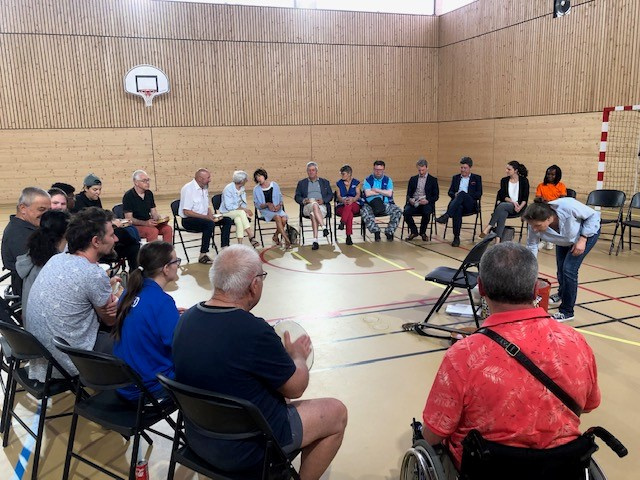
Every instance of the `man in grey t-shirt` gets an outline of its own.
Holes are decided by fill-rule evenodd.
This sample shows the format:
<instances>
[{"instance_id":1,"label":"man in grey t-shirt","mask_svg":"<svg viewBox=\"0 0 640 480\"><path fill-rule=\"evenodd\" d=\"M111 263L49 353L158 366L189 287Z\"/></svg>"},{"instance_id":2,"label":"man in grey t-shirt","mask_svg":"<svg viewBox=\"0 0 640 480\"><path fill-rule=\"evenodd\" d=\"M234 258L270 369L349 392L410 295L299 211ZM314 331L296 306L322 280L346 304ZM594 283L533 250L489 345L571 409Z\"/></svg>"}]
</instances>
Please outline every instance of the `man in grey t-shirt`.
<instances>
[{"instance_id":1,"label":"man in grey t-shirt","mask_svg":"<svg viewBox=\"0 0 640 480\"><path fill-rule=\"evenodd\" d=\"M69 252L57 254L45 264L33 285L28 300L26 329L36 336L70 374L75 375L77 371L67 356L56 349L52 341L55 336L63 337L72 347L90 350L104 350L104 346L97 344L100 322L108 326L114 325L117 305L117 299L112 293L111 285L117 281L117 277L110 279L97 262L101 256L112 254L116 238L111 221L112 213L92 206L76 214L71 220L66 234ZM46 362L42 360L30 361L30 377L44 382L46 372ZM61 375L54 372L56 378Z\"/></svg>"}]
</instances>

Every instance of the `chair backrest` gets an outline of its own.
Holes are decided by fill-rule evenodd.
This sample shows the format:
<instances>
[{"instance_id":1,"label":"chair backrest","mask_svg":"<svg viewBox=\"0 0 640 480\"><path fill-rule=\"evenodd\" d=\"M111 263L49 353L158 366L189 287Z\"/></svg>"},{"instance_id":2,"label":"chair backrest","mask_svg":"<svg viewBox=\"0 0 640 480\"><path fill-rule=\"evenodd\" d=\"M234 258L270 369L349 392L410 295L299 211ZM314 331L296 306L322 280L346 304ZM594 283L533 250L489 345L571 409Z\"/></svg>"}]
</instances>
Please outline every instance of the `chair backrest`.
<instances>
[{"instance_id":1,"label":"chair backrest","mask_svg":"<svg viewBox=\"0 0 640 480\"><path fill-rule=\"evenodd\" d=\"M180 200L178 199L173 201L172 201L170 206L172 213L173 216L176 217L179 215L179 208Z\"/></svg>"},{"instance_id":2,"label":"chair backrest","mask_svg":"<svg viewBox=\"0 0 640 480\"><path fill-rule=\"evenodd\" d=\"M49 361L53 360L51 353L46 349L38 339L29 332L11 322L7 322L3 319L0 323L0 333L6 340L10 346L12 351L12 356L20 360L29 360L43 358Z\"/></svg>"},{"instance_id":3,"label":"chair backrest","mask_svg":"<svg viewBox=\"0 0 640 480\"><path fill-rule=\"evenodd\" d=\"M566 190L567 192L567 196L575 199L576 197L577 199L577 193L575 190L567 188Z\"/></svg>"},{"instance_id":4,"label":"chair backrest","mask_svg":"<svg viewBox=\"0 0 640 480\"><path fill-rule=\"evenodd\" d=\"M222 198L222 194L214 194L212 198L212 204L215 212L217 213L221 205Z\"/></svg>"},{"instance_id":5,"label":"chair backrest","mask_svg":"<svg viewBox=\"0 0 640 480\"><path fill-rule=\"evenodd\" d=\"M617 190L608 190L604 189L602 190L595 190L589 193L586 204L590 206L598 206L608 208L622 208L626 200L626 196L624 192Z\"/></svg>"},{"instance_id":6,"label":"chair backrest","mask_svg":"<svg viewBox=\"0 0 640 480\"><path fill-rule=\"evenodd\" d=\"M633 196L630 204L630 208L640 209L640 192L633 194Z\"/></svg>"},{"instance_id":7,"label":"chair backrest","mask_svg":"<svg viewBox=\"0 0 640 480\"><path fill-rule=\"evenodd\" d=\"M68 356L78 371L82 384L90 388L98 390L111 390L124 387L135 383L139 388L143 385L137 374L122 360L111 355L71 347L65 340L59 337L54 337L54 343L57 348Z\"/></svg>"},{"instance_id":8,"label":"chair backrest","mask_svg":"<svg viewBox=\"0 0 640 480\"><path fill-rule=\"evenodd\" d=\"M116 218L119 219L124 219L124 217L123 204L121 203L113 206L112 211Z\"/></svg>"},{"instance_id":9,"label":"chair backrest","mask_svg":"<svg viewBox=\"0 0 640 480\"><path fill-rule=\"evenodd\" d=\"M270 427L257 407L247 400L220 394L186 385L159 374L156 376L160 382L169 392L185 418L198 427L207 431L207 435L213 438L229 440L238 440L265 436L266 439L274 440L273 434Z\"/></svg>"},{"instance_id":10,"label":"chair backrest","mask_svg":"<svg viewBox=\"0 0 640 480\"><path fill-rule=\"evenodd\" d=\"M465 258L462 263L462 268L465 269L469 267L478 265L480 261L482 256L488 247L492 244L494 240L497 236L495 233L490 233L473 247L469 252Z\"/></svg>"}]
</instances>

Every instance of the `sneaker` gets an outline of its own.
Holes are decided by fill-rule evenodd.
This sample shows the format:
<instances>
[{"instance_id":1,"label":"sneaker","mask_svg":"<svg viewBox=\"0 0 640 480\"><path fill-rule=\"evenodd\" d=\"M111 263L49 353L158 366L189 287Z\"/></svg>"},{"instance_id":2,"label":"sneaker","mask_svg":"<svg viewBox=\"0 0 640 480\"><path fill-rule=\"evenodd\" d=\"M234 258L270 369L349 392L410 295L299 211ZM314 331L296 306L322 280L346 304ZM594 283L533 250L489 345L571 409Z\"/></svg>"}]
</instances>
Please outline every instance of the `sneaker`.
<instances>
[{"instance_id":1,"label":"sneaker","mask_svg":"<svg viewBox=\"0 0 640 480\"><path fill-rule=\"evenodd\" d=\"M318 242L313 242L312 246L312 250L317 250L319 249L319 245Z\"/></svg>"},{"instance_id":2,"label":"sneaker","mask_svg":"<svg viewBox=\"0 0 640 480\"><path fill-rule=\"evenodd\" d=\"M394 239L394 235L389 233L385 233L387 241L393 241Z\"/></svg>"},{"instance_id":3,"label":"sneaker","mask_svg":"<svg viewBox=\"0 0 640 480\"><path fill-rule=\"evenodd\" d=\"M425 234L420 234L420 236L422 240L422 241L426 242L427 240L427 235Z\"/></svg>"},{"instance_id":4,"label":"sneaker","mask_svg":"<svg viewBox=\"0 0 640 480\"><path fill-rule=\"evenodd\" d=\"M554 243L550 242L546 242L545 246L543 247L547 250L551 250L554 249L555 245Z\"/></svg>"},{"instance_id":5,"label":"sneaker","mask_svg":"<svg viewBox=\"0 0 640 480\"><path fill-rule=\"evenodd\" d=\"M346 238L346 245L353 245L353 243L352 239L350 235L347 235Z\"/></svg>"},{"instance_id":6,"label":"sneaker","mask_svg":"<svg viewBox=\"0 0 640 480\"><path fill-rule=\"evenodd\" d=\"M346 225L342 222L344 221L340 221L338 226L338 230L344 230L345 226Z\"/></svg>"},{"instance_id":7,"label":"sneaker","mask_svg":"<svg viewBox=\"0 0 640 480\"><path fill-rule=\"evenodd\" d=\"M454 237L453 242L452 240L451 246L455 247L459 247L460 245L460 238L458 237Z\"/></svg>"},{"instance_id":8,"label":"sneaker","mask_svg":"<svg viewBox=\"0 0 640 480\"><path fill-rule=\"evenodd\" d=\"M328 237L330 233L328 229L326 228L324 228L323 231L323 235L324 237Z\"/></svg>"},{"instance_id":9,"label":"sneaker","mask_svg":"<svg viewBox=\"0 0 640 480\"><path fill-rule=\"evenodd\" d=\"M566 322L570 321L574 319L574 315L568 315L561 312L557 312L552 315L552 318L559 322Z\"/></svg>"},{"instance_id":10,"label":"sneaker","mask_svg":"<svg viewBox=\"0 0 640 480\"><path fill-rule=\"evenodd\" d=\"M376 232L375 231L374 236L376 242L380 242L381 240L381 236L380 232Z\"/></svg>"},{"instance_id":11,"label":"sneaker","mask_svg":"<svg viewBox=\"0 0 640 480\"><path fill-rule=\"evenodd\" d=\"M440 224L445 224L448 222L449 216L446 214L444 214L436 219L436 222Z\"/></svg>"},{"instance_id":12,"label":"sneaker","mask_svg":"<svg viewBox=\"0 0 640 480\"><path fill-rule=\"evenodd\" d=\"M552 305L556 305L560 303L561 303L561 298L558 293L550 295L549 300L549 304Z\"/></svg>"}]
</instances>

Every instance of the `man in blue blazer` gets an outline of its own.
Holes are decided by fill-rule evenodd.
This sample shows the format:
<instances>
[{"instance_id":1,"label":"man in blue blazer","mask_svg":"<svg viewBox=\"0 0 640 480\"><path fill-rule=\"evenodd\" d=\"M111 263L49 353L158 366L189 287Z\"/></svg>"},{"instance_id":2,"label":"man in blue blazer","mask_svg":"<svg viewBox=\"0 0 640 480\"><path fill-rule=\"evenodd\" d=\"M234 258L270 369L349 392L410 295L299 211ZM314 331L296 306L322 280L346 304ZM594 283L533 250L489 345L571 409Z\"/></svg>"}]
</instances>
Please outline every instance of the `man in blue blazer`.
<instances>
[{"instance_id":1,"label":"man in blue blazer","mask_svg":"<svg viewBox=\"0 0 640 480\"><path fill-rule=\"evenodd\" d=\"M482 181L481 176L471 173L473 162L470 157L463 157L460 161L460 174L453 176L451 186L447 194L452 198L448 206L446 213L438 218L436 222L446 224L449 218L453 218L453 226L454 238L451 245L457 248L460 244L460 234L463 216L477 212L477 201L482 197Z\"/></svg>"},{"instance_id":2,"label":"man in blue blazer","mask_svg":"<svg viewBox=\"0 0 640 480\"><path fill-rule=\"evenodd\" d=\"M314 162L309 162L306 169L308 177L299 181L296 188L294 200L302 207L303 215L311 219L313 234L313 239L312 250L318 250L319 246L318 241L318 229L322 228L324 237L329 237L330 233L324 222L327 215L327 208L330 208L330 203L333 198L333 191L329 181L318 176L318 165Z\"/></svg>"},{"instance_id":3,"label":"man in blue blazer","mask_svg":"<svg viewBox=\"0 0 640 480\"><path fill-rule=\"evenodd\" d=\"M435 204L439 197L439 186L436 178L428 174L428 165L426 159L422 158L416 164L418 175L411 177L408 184L406 202L404 210L404 217L409 229L410 233L406 240L410 241L419 236L413 215L422 215L419 234L423 241L427 241L426 231L431 214L435 214Z\"/></svg>"}]
</instances>

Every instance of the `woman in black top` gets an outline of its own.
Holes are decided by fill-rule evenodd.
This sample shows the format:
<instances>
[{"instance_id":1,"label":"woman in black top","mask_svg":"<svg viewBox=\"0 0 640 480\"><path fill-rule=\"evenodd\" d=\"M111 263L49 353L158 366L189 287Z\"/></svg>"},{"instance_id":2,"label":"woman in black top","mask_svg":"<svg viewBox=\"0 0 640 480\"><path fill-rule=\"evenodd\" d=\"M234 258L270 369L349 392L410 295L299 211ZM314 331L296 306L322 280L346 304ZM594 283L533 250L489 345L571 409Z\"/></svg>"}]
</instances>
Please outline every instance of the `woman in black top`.
<instances>
[{"instance_id":1,"label":"woman in black top","mask_svg":"<svg viewBox=\"0 0 640 480\"><path fill-rule=\"evenodd\" d=\"M527 179L528 171L524 165L516 161L509 161L506 167L507 176L501 179L500 186L497 197L497 204L492 215L489 223L483 230L480 235L481 239L493 230L501 240L504 230L506 221L509 215L523 212L527 204L529 195L529 183Z\"/></svg>"}]
</instances>

